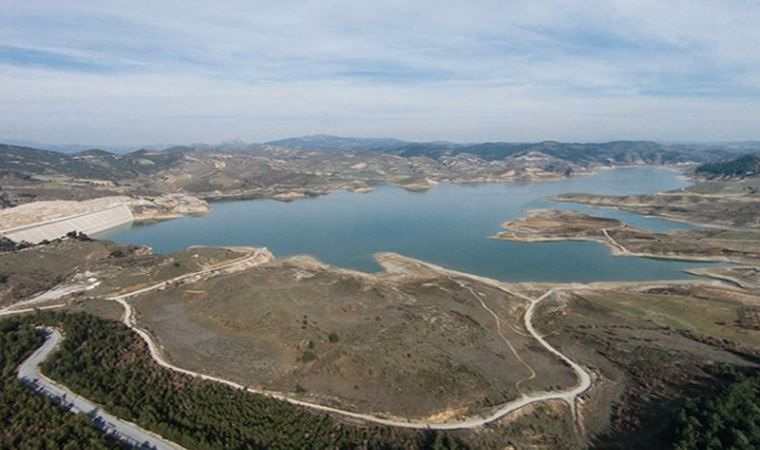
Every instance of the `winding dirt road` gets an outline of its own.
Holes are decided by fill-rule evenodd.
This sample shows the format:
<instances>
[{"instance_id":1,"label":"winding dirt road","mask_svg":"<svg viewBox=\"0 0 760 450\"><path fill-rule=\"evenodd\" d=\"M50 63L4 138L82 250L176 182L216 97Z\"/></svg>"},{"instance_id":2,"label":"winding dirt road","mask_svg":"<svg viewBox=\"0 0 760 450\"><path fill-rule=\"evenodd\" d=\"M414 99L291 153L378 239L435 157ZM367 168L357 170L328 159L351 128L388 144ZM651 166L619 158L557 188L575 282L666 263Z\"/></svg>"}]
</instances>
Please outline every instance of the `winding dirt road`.
<instances>
[{"instance_id":1,"label":"winding dirt road","mask_svg":"<svg viewBox=\"0 0 760 450\"><path fill-rule=\"evenodd\" d=\"M612 246L616 248L620 251L622 255L630 255L632 254L628 249L611 237L611 236L608 231L605 227L602 231L604 235Z\"/></svg>"},{"instance_id":2,"label":"winding dirt road","mask_svg":"<svg viewBox=\"0 0 760 450\"><path fill-rule=\"evenodd\" d=\"M181 368L168 361L156 340L146 331L137 325L134 310L128 301L129 298L163 287L177 280L171 280L128 293L107 298L119 302L124 309L123 323L134 331L147 343L151 356L160 366L201 379L222 383L232 387L311 409L378 424L403 428L418 429L450 430L476 428L495 421L527 405L542 401L561 400L567 402L575 412L575 399L591 386L591 376L586 370L546 342L534 328L531 322L535 307L555 291L553 288L537 298L533 298L507 288L502 282L487 278L450 270L431 264L418 262L423 265L448 275L466 278L482 282L527 301L529 305L523 318L526 330L545 348L568 364L576 374L578 382L574 387L562 390L546 391L523 394L519 397L500 406L488 415L480 415L460 420L447 422L435 422L359 413L292 398L281 393L247 387L229 380ZM500 319L486 306L485 308L494 316L500 326ZM201 273L194 273L177 278L184 279ZM506 344L511 348L508 339Z\"/></svg>"},{"instance_id":3,"label":"winding dirt road","mask_svg":"<svg viewBox=\"0 0 760 450\"><path fill-rule=\"evenodd\" d=\"M124 310L123 323L135 332L147 343L151 356L157 364L168 369L202 379L222 383L232 387L311 409L382 425L414 429L450 430L476 428L498 420L519 409L534 403L553 400L567 401L574 413L576 398L591 386L591 376L585 369L549 344L533 327L532 319L536 306L554 293L556 289L550 289L537 298L533 298L511 289L499 281L466 273L451 270L435 265L418 261L418 263L449 276L468 279L480 282L522 299L529 303L523 318L524 327L544 348L568 364L576 374L578 381L575 386L567 389L536 392L526 394L521 392L520 397L501 405L486 415L479 415L455 421L436 422L359 413L292 398L278 392L250 388L225 379L181 368L168 361L156 340L147 332L137 325L134 310L128 300L134 297L178 283L195 280L213 275L236 272L270 261L273 256L265 249L256 249L244 257L214 266L198 272L187 274L130 292L111 296L106 299L122 304ZM501 330L501 319L482 300L475 292L471 291L477 297L481 304L496 320L497 328ZM533 369L523 362L530 374L524 381L535 376ZM506 337L500 332L507 346L516 353Z\"/></svg>"}]
</instances>

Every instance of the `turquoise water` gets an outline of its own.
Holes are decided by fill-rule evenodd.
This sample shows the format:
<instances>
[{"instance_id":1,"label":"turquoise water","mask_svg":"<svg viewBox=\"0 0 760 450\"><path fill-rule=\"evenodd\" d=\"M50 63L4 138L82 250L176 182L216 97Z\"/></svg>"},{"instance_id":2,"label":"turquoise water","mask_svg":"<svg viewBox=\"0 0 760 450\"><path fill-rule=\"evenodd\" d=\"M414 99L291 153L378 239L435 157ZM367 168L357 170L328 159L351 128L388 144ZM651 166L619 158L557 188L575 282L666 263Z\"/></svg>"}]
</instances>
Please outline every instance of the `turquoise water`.
<instances>
[{"instance_id":1,"label":"turquoise water","mask_svg":"<svg viewBox=\"0 0 760 450\"><path fill-rule=\"evenodd\" d=\"M510 281L532 281L583 282L609 280L646 280L688 278L681 270L706 264L612 256L605 246L590 242L519 243L488 239L499 231L502 222L519 217L528 209L552 207L577 210L621 219L634 226L660 231L688 227L681 224L608 209L596 209L574 204L548 202L546 196L571 192L614 194L648 193L679 188L688 185L673 172L651 168L605 170L593 176L543 182L460 185L442 184L425 193L412 193L390 186L381 186L369 194L338 192L317 198L285 203L269 200L214 202L212 212L202 217L190 217L147 225L134 226L99 236L120 242L148 245L161 254L181 250L191 245L248 246L266 246L278 257L300 254L310 254L329 264L371 272L379 270L371 255L376 252L390 251L442 265L454 269Z\"/></svg>"}]
</instances>

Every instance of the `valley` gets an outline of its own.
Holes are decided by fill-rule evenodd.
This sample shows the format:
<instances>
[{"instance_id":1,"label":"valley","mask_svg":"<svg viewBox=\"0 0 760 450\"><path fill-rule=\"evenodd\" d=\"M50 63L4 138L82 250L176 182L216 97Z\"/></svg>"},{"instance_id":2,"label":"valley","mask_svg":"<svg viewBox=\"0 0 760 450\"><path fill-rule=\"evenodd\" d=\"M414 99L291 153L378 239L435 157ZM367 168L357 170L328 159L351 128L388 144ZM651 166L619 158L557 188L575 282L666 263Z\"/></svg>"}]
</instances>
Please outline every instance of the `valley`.
<instances>
[{"instance_id":1,"label":"valley","mask_svg":"<svg viewBox=\"0 0 760 450\"><path fill-rule=\"evenodd\" d=\"M109 320L126 318L153 347L150 353L172 371L203 373L206 380L242 387L310 409L322 410L350 427L365 421L407 427L419 422L454 429L448 436L474 448L493 448L503 439L575 447L576 432L559 436L563 421L577 422L583 434L599 441L625 439L637 444L661 439L668 425L659 418L678 407L681 398L712 382L705 368L718 363L751 367L760 347L760 331L751 319L760 308L757 292L706 281L678 282L564 284L507 283L453 271L393 254L377 255L386 272L371 275L327 266L310 258L262 259L252 265L237 264L246 253L209 249L189 249L186 256L154 257L159 268L163 259L173 271L153 275L154 284L132 282L130 276L114 279L109 286L68 294L37 306L63 304L59 311L84 311ZM520 398L574 389L578 381L568 365L528 336L533 328L558 352L590 374L591 388L581 390L572 410L550 400L491 417ZM67 240L22 250L30 255L47 247L101 245L96 241ZM490 417L488 431L467 431L469 420ZM541 440L519 424L527 422L549 427ZM89 273L102 280L108 265L98 264ZM642 436L634 431L655 419L659 424ZM119 263L123 268L140 255L130 253ZM642 357L657 369L642 371ZM130 305L126 312L115 299ZM656 391L659 401L647 400ZM198 261L190 267L180 261Z\"/></svg>"},{"instance_id":2,"label":"valley","mask_svg":"<svg viewBox=\"0 0 760 450\"><path fill-rule=\"evenodd\" d=\"M49 202L30 202L0 211L7 229L42 230L49 224L70 224L117 204L146 225L102 233L95 239L78 231L29 242L13 242L14 231L7 232L0 255L0 315L6 323L36 323L64 329L56 352L47 353L39 371L109 413L168 444L194 448L201 445L191 429L145 412L161 403L156 390L136 406L127 391L104 389L99 376L82 379L72 367L82 367L121 380L150 378L175 398L214 403L217 389L241 405L265 405L271 421L296 415L300 424L319 422L325 431L312 435L294 434L302 442L391 443L403 448L428 448L434 440L452 448L502 448L506 441L517 447L665 446L683 402L724 385L716 366L755 371L760 357L759 297L756 276L760 251L754 219L757 198L752 178L701 179L687 166L681 167L699 182L690 186L670 172L646 167L605 170L586 160L583 170L546 176L525 168L531 182L467 185L471 181L499 181L471 170L467 179L424 172L397 178L368 178L342 193L294 203L263 201L216 203L208 191L192 191L187 184L134 196L132 180L101 186L122 189L116 196L76 202L54 194ZM237 438L242 445L260 445L270 438L266 422L257 422ZM271 200L295 200L318 191L282 190L275 182L268 187ZM223 420L213 415L206 422L208 436L228 436ZM72 352L70 347L100 346L107 365L96 364L91 351ZM352 170L367 170L388 152L354 164ZM637 214L710 225L699 228ZM176 383L193 388L194 396L174 390ZM219 191L218 198L238 196L236 189ZM529 152L520 161L546 161ZM108 331L88 335L83 325ZM197 414L184 406L171 414ZM708 201L707 214L693 220ZM161 221L186 214L200 217ZM599 194L568 194L586 189Z\"/></svg>"}]
</instances>

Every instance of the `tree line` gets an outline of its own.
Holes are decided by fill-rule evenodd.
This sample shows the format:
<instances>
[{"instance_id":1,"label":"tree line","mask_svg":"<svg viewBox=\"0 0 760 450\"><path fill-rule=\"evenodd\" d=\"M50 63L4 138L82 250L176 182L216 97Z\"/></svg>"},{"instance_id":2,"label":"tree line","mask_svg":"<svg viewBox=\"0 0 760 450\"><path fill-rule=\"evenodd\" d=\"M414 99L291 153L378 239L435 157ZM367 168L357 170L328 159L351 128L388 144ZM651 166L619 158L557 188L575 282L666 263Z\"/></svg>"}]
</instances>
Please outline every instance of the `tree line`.
<instances>
[{"instance_id":1,"label":"tree line","mask_svg":"<svg viewBox=\"0 0 760 450\"><path fill-rule=\"evenodd\" d=\"M747 154L731 160L705 163L696 168L696 173L711 177L728 177L737 176L741 177L755 175L760 173L760 153L755 154Z\"/></svg>"},{"instance_id":2,"label":"tree line","mask_svg":"<svg viewBox=\"0 0 760 450\"><path fill-rule=\"evenodd\" d=\"M47 399L21 383L16 377L15 370L20 363L42 344L43 338L34 328L28 319L13 319L0 320L0 449L102 449L120 447L118 443L111 440L101 433L83 416L65 412Z\"/></svg>"},{"instance_id":3,"label":"tree line","mask_svg":"<svg viewBox=\"0 0 760 450\"><path fill-rule=\"evenodd\" d=\"M444 449L467 448L462 442L449 434L430 431L423 432L387 427L343 423L325 414L321 414L284 402L211 381L206 381L163 368L154 363L143 341L120 322L103 320L85 313L41 312L15 322L31 339L23 348L34 348L42 342L31 326L39 323L61 327L65 337L60 347L43 365L43 371L47 376L64 384L74 391L100 404L112 414L135 423L185 447L196 449L238 448L307 449L323 448L344 449L355 448L378 449ZM23 359L25 353L21 352L17 360Z\"/></svg>"},{"instance_id":4,"label":"tree line","mask_svg":"<svg viewBox=\"0 0 760 450\"><path fill-rule=\"evenodd\" d=\"M53 449L110 448L122 446L99 432L84 416L67 413L16 379L15 368L43 343L43 337L34 327L42 324L62 328L65 338L60 347L43 366L43 372L78 393L104 406L106 410L188 448L199 449L235 448L310 449L320 448L343 449L455 449L468 447L451 433L407 430L390 427L343 423L325 414L316 413L288 403L164 369L153 362L143 341L120 322L102 320L85 313L40 312L34 315L0 320L0 448L46 448ZM714 449L760 449L760 374L755 371L720 365L711 370L722 386L718 393L689 401L677 417L671 447L681 450Z\"/></svg>"},{"instance_id":5,"label":"tree line","mask_svg":"<svg viewBox=\"0 0 760 450\"><path fill-rule=\"evenodd\" d=\"M751 450L760 448L760 374L755 367L749 370L726 366L719 366L712 369L713 374L725 384L717 394L703 397L689 401L677 417L677 425L673 448L680 450L698 450L702 449L717 450L726 449Z\"/></svg>"}]
</instances>

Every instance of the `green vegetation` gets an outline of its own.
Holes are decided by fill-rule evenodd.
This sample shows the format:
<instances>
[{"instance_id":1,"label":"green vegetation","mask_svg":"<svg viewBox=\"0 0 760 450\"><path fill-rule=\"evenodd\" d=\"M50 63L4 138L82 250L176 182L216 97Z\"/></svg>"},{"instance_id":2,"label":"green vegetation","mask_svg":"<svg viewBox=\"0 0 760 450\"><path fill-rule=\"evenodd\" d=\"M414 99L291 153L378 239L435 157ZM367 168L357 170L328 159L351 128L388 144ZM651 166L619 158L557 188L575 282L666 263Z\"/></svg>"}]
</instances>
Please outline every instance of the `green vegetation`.
<instances>
[{"instance_id":1,"label":"green vegetation","mask_svg":"<svg viewBox=\"0 0 760 450\"><path fill-rule=\"evenodd\" d=\"M123 249L115 249L117 250L113 250L109 255L110 258L122 258L126 256L126 255Z\"/></svg>"},{"instance_id":2,"label":"green vegetation","mask_svg":"<svg viewBox=\"0 0 760 450\"><path fill-rule=\"evenodd\" d=\"M59 349L44 365L43 370L50 377L63 383L76 392L104 406L109 412L138 424L188 448L200 449L231 448L463 448L461 444L450 436L371 426L345 425L324 414L317 414L281 401L249 393L218 383L198 379L161 368L152 361L144 344L133 332L118 322L101 320L84 313L39 313L24 319L0 322L3 330L12 327L24 329L31 337L20 339L14 335L2 347L9 355L4 360L19 361L42 340L31 329L31 323L42 323L60 327L66 336ZM14 408L24 415L37 415L37 410L21 406ZM17 437L32 438L33 432L16 432ZM37 398L31 390L27 390L30 397Z\"/></svg>"},{"instance_id":3,"label":"green vegetation","mask_svg":"<svg viewBox=\"0 0 760 450\"><path fill-rule=\"evenodd\" d=\"M299 358L301 362L306 363L316 360L317 358L316 354L311 351L306 350Z\"/></svg>"},{"instance_id":4,"label":"green vegetation","mask_svg":"<svg viewBox=\"0 0 760 450\"><path fill-rule=\"evenodd\" d=\"M9 252L14 252L32 246L32 244L24 243L17 243L5 237L0 236L0 253Z\"/></svg>"},{"instance_id":5,"label":"green vegetation","mask_svg":"<svg viewBox=\"0 0 760 450\"><path fill-rule=\"evenodd\" d=\"M726 230L719 233L712 237L715 239L736 240L747 240L749 241L760 240L760 233L751 231Z\"/></svg>"},{"instance_id":6,"label":"green vegetation","mask_svg":"<svg viewBox=\"0 0 760 450\"><path fill-rule=\"evenodd\" d=\"M725 291L718 291L700 287L693 287L682 291L674 290L656 291L647 293L607 291L589 294L583 297L610 308L620 310L659 325L672 327L677 330L697 333L702 336L709 336L754 348L760 346L760 332L743 328L737 321L739 305L730 303L732 293Z\"/></svg>"},{"instance_id":7,"label":"green vegetation","mask_svg":"<svg viewBox=\"0 0 760 450\"><path fill-rule=\"evenodd\" d=\"M532 338L515 330L521 318L509 308L522 308L523 300L480 282L462 278L459 285L444 274L432 275L412 260L388 254L385 260L406 268L388 276L364 276L324 267L309 258L285 259L234 273L149 293L133 302L140 326L150 330L163 347L166 356L182 367L202 373L212 373L243 385L261 386L276 391L289 391L298 383L307 389L312 399L330 398L331 405L358 412L378 413L418 419L453 410L474 414L490 411L492 405L508 401L519 395L514 384L529 373L493 330L494 320L469 289L481 293L483 300L513 326L503 331L516 351L538 374L522 386L528 391L576 384L572 370L538 346ZM204 292L207 296L192 295L188 292ZM197 340L199 333L209 339Z\"/></svg>"},{"instance_id":8,"label":"green vegetation","mask_svg":"<svg viewBox=\"0 0 760 450\"><path fill-rule=\"evenodd\" d=\"M94 428L84 416L65 412L54 405L46 398L36 393L17 380L15 370L19 363L41 344L44 339L36 331L29 320L7 319L0 322L0 419L0 448L45 448L50 449L107 448L116 445Z\"/></svg>"},{"instance_id":9,"label":"green vegetation","mask_svg":"<svg viewBox=\"0 0 760 450\"><path fill-rule=\"evenodd\" d=\"M712 151L694 146L675 146L646 141L618 141L602 143L566 143L551 141L531 143L490 142L470 144L459 144L448 142L432 142L428 143L401 141L394 139L364 139L322 135L277 140L268 144L301 150L322 151L351 150L370 154L375 153L394 154L406 157L418 157L422 156L438 159L445 156L463 154L474 155L486 161L500 160L532 151L536 151L569 161L580 162L610 162L627 163L641 159L649 164L668 163L697 160L702 161L713 157Z\"/></svg>"},{"instance_id":10,"label":"green vegetation","mask_svg":"<svg viewBox=\"0 0 760 450\"><path fill-rule=\"evenodd\" d=\"M742 177L760 174L760 153L744 155L733 160L714 162L709 162L701 165L695 170L698 174L711 177Z\"/></svg>"},{"instance_id":11,"label":"green vegetation","mask_svg":"<svg viewBox=\"0 0 760 450\"><path fill-rule=\"evenodd\" d=\"M731 367L720 367L714 371L719 378L727 380L728 384L715 396L706 396L688 403L678 416L674 448L681 450L714 449L760 449L760 375L756 372L749 374L741 372Z\"/></svg>"},{"instance_id":12,"label":"green vegetation","mask_svg":"<svg viewBox=\"0 0 760 450\"><path fill-rule=\"evenodd\" d=\"M553 176L567 176L601 165L615 165L636 163L659 164L712 161L726 153L692 146L676 146L643 141L624 141L585 144L552 142L526 143L495 142L472 144L459 144L440 142L421 143L382 139L370 140L321 136L283 140L264 145L250 144L239 148L202 146L169 148L161 151L142 150L119 155L97 150L70 154L0 144L0 205L9 206L39 200L67 199L78 200L116 194L150 195L170 192L192 194L207 198L249 198L272 197L292 193L305 197L323 194L332 190L366 188L380 181L402 184L409 179L439 178L473 182L483 178L532 178L536 175L525 168L534 168ZM471 161L466 165L454 165L447 161L464 154ZM523 158L536 152L543 156L539 159ZM226 161L225 165L215 164L220 157ZM330 175L317 176L319 172Z\"/></svg>"},{"instance_id":13,"label":"green vegetation","mask_svg":"<svg viewBox=\"0 0 760 450\"><path fill-rule=\"evenodd\" d=\"M91 178L103 180L121 180L146 174L150 174L165 168L174 166L182 157L182 152L152 152L141 150L122 155L118 155L102 151L98 152L84 152L80 154L68 154L26 147L0 144L0 166L7 168L13 167L13 172L24 174L47 175L63 175L75 178ZM151 162L146 165L145 161Z\"/></svg>"}]
</instances>

